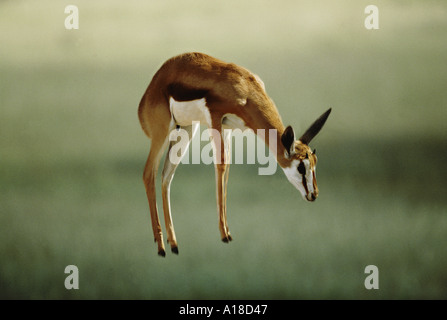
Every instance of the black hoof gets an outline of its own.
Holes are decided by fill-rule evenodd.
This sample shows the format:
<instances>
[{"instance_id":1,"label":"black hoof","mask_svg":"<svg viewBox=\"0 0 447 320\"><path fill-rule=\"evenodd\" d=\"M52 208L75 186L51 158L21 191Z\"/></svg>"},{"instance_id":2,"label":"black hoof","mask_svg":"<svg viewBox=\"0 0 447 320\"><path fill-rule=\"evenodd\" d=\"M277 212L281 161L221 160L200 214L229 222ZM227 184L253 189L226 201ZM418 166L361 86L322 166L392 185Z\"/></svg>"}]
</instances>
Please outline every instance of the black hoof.
<instances>
[{"instance_id":1,"label":"black hoof","mask_svg":"<svg viewBox=\"0 0 447 320\"><path fill-rule=\"evenodd\" d=\"M221 240L225 243L230 243L228 242L232 241L232 237L229 235L225 237Z\"/></svg>"},{"instance_id":2,"label":"black hoof","mask_svg":"<svg viewBox=\"0 0 447 320\"><path fill-rule=\"evenodd\" d=\"M164 249L162 249L158 251L158 255L164 257L165 257L166 254Z\"/></svg>"},{"instance_id":3,"label":"black hoof","mask_svg":"<svg viewBox=\"0 0 447 320\"><path fill-rule=\"evenodd\" d=\"M179 254L178 247L172 247L171 250L171 252L178 255Z\"/></svg>"}]
</instances>

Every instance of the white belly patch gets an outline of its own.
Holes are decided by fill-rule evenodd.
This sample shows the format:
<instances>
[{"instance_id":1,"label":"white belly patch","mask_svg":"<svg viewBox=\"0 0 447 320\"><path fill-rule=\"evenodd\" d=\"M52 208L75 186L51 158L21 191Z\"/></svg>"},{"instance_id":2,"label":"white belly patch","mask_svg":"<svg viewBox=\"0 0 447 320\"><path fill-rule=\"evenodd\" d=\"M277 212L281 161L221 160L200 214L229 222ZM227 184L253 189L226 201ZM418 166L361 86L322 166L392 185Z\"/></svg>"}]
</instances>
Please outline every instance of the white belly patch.
<instances>
[{"instance_id":1,"label":"white belly patch","mask_svg":"<svg viewBox=\"0 0 447 320\"><path fill-rule=\"evenodd\" d=\"M206 105L206 99L204 98L195 100L185 101L177 101L170 97L170 109L176 123L181 126L191 126L193 121L198 121L211 127L211 116L209 111Z\"/></svg>"},{"instance_id":2,"label":"white belly patch","mask_svg":"<svg viewBox=\"0 0 447 320\"><path fill-rule=\"evenodd\" d=\"M225 128L235 129L239 129L242 131L246 130L247 128L244 121L239 117L237 115L231 114L225 114L223 118L223 122L222 123Z\"/></svg>"}]
</instances>

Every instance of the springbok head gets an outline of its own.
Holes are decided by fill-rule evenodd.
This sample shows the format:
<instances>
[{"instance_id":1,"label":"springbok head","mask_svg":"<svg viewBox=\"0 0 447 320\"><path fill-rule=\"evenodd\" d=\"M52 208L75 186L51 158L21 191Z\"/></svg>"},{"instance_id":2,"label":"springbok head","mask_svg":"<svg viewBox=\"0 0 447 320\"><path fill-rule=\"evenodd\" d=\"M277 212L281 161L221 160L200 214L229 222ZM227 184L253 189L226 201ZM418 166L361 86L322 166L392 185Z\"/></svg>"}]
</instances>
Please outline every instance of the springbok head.
<instances>
[{"instance_id":1,"label":"springbok head","mask_svg":"<svg viewBox=\"0 0 447 320\"><path fill-rule=\"evenodd\" d=\"M312 151L309 145L311 141L319 132L325 123L332 109L329 109L316 120L297 141L296 139L294 131L291 126L287 127L281 137L281 141L285 149L285 157L290 165L286 167L282 167L288 179L300 192L305 200L310 201L314 201L318 195L318 190L316 178L316 171L317 159L315 149Z\"/></svg>"}]
</instances>

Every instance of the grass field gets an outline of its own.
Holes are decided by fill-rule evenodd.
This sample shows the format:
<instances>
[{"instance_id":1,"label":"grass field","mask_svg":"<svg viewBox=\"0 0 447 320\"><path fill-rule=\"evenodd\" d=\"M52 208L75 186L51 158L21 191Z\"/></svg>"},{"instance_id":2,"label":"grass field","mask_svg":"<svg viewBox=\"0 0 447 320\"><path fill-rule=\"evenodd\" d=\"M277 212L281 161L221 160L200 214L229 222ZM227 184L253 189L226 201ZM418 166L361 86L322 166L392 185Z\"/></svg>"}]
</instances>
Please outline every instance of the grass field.
<instances>
[{"instance_id":1,"label":"grass field","mask_svg":"<svg viewBox=\"0 0 447 320\"><path fill-rule=\"evenodd\" d=\"M305 1L191 1L180 6L179 1L94 1L74 1L79 9L79 30L65 30L65 4L51 1L0 1L0 299L411 299L447 299L447 200L446 196L447 128L447 41L447 5L441 1L378 1L380 30L366 30L363 24L368 1L321 1L316 4ZM234 241L229 244L221 243L217 223L213 167L204 165L181 165L177 171L171 189L171 201L180 254L158 258L152 234L147 201L141 175L151 143L138 125L137 105L154 72L169 57L185 51L201 51L246 67L261 76L285 123L300 132L330 106L334 109L324 129L311 145L319 151L318 181L321 195L315 203L305 203L280 170L273 176L257 176L257 165L231 165L228 200L228 221ZM64 286L66 265L79 267L79 290L67 290ZM366 265L378 266L380 290L365 290Z\"/></svg>"}]
</instances>

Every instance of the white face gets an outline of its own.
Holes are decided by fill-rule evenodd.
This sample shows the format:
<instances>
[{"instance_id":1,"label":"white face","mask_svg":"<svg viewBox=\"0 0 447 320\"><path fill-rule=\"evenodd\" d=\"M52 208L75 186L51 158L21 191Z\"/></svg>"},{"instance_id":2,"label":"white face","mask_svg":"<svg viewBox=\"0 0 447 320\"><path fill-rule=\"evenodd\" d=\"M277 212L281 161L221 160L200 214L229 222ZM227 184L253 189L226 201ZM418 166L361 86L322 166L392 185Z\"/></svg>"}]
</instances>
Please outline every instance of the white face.
<instances>
[{"instance_id":1,"label":"white face","mask_svg":"<svg viewBox=\"0 0 447 320\"><path fill-rule=\"evenodd\" d=\"M283 168L283 170L286 176L293 186L294 186L298 189L305 200L309 201L313 201L317 198L318 194L318 190L316 186L315 175L315 167L311 169L311 164L309 159L294 159L289 167Z\"/></svg>"}]
</instances>

